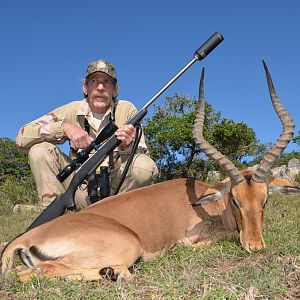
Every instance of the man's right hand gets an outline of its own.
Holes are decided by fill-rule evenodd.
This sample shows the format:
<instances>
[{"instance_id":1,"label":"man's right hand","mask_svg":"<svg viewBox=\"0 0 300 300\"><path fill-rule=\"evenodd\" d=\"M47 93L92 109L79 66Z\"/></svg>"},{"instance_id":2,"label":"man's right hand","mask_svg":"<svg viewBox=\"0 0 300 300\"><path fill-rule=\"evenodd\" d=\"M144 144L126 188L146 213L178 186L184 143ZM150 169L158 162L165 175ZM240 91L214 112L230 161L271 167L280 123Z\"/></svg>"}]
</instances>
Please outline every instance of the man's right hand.
<instances>
[{"instance_id":1,"label":"man's right hand","mask_svg":"<svg viewBox=\"0 0 300 300\"><path fill-rule=\"evenodd\" d=\"M69 140L70 140L72 148L76 149L75 150L79 149L83 149L89 146L93 139L89 136L87 132L81 128L71 123L65 122L63 126L64 133Z\"/></svg>"}]
</instances>

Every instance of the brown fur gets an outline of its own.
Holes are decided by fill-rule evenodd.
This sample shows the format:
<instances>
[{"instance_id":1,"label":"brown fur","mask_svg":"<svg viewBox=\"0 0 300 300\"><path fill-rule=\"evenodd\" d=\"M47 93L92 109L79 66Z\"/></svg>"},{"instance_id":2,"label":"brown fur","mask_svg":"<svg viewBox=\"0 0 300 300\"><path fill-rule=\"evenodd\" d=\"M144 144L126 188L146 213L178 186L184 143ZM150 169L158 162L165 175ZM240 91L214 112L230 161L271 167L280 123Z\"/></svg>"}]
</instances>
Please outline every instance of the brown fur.
<instances>
[{"instance_id":1,"label":"brown fur","mask_svg":"<svg viewBox=\"0 0 300 300\"><path fill-rule=\"evenodd\" d=\"M20 273L20 280L27 280L32 275L41 273L46 276L63 275L73 278L82 277L89 279L96 279L100 278L99 272L102 268L109 267L113 269L118 269L122 266L130 267L138 258L150 259L160 254L167 248L179 242L191 244L204 239L210 239L207 230L207 225L202 221L210 215L200 205L194 208L191 204L197 200L209 186L199 182L183 179L178 179L129 192L125 194L111 197L95 204L77 213L67 214L21 235L7 245L2 254L2 273L8 272L12 268L13 256L17 249L29 256L33 265L29 270ZM41 259L42 255L36 253L42 253L44 257L51 257L51 261ZM128 278L128 274L121 272L124 277ZM36 250L30 252L30 248ZM89 268L95 270L90 272Z\"/></svg>"},{"instance_id":2,"label":"brown fur","mask_svg":"<svg viewBox=\"0 0 300 300\"><path fill-rule=\"evenodd\" d=\"M187 245L205 245L216 239L237 233L237 224L240 231L240 237L242 245L247 251L255 251L264 247L262 234L263 222L263 206L267 196L267 184L252 182L246 173L244 182L232 187L230 181L220 184L215 188L201 182L189 179L176 179L135 190L100 201L77 213L67 214L33 229L19 236L7 245L2 254L2 273L7 273L12 269L15 250L19 250L25 257L25 262L30 267L18 273L21 281L27 281L32 275L55 276L65 276L73 279L84 278L88 280L100 279L104 270L110 269L121 278L130 279L129 267L139 259L148 260L160 255L167 249L178 243L183 243ZM233 195L240 208L231 203L231 199ZM210 202L199 205L197 201L203 201L209 198ZM219 222L212 222L212 216L219 217Z\"/></svg>"}]
</instances>

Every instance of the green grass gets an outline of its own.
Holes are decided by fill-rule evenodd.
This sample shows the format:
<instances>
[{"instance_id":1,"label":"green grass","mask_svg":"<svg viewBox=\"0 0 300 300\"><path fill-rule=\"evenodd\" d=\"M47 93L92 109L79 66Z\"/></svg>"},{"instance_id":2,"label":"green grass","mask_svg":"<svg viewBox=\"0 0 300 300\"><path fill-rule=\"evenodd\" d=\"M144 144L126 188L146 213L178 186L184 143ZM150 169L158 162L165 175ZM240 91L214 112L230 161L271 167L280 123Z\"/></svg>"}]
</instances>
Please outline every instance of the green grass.
<instances>
[{"instance_id":1,"label":"green grass","mask_svg":"<svg viewBox=\"0 0 300 300\"><path fill-rule=\"evenodd\" d=\"M267 248L257 253L249 254L241 249L238 239L234 238L219 241L209 246L204 246L196 250L180 245L170 250L163 256L151 262L142 262L133 266L132 271L134 278L131 282L123 282L117 283L106 281L85 282L81 281L69 281L63 278L52 281L41 278L34 278L30 282L23 284L18 281L15 273L6 278L0 277L0 299L158 299L299 299L300 295L300 241L300 228L299 224L300 202L300 196L285 196L273 194L270 198L267 205L265 215L265 227L264 234ZM30 223L35 216L15 215L2 215L0 221L0 242L7 241L22 232Z\"/></svg>"}]
</instances>

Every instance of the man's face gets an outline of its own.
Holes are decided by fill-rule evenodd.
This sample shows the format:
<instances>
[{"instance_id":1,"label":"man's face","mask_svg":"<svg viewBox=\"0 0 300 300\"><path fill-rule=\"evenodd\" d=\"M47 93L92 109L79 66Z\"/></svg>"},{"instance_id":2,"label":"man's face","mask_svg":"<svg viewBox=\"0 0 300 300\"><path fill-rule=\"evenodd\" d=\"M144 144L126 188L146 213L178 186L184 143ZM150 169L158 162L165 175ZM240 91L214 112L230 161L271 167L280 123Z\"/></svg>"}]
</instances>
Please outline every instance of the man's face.
<instances>
[{"instance_id":1,"label":"man's face","mask_svg":"<svg viewBox=\"0 0 300 300\"><path fill-rule=\"evenodd\" d=\"M87 95L87 99L92 112L99 113L105 113L109 108L111 104L113 97L117 97L117 85L114 83L112 78L106 74L101 72L96 72L87 77L86 81L83 85L83 92Z\"/></svg>"}]
</instances>

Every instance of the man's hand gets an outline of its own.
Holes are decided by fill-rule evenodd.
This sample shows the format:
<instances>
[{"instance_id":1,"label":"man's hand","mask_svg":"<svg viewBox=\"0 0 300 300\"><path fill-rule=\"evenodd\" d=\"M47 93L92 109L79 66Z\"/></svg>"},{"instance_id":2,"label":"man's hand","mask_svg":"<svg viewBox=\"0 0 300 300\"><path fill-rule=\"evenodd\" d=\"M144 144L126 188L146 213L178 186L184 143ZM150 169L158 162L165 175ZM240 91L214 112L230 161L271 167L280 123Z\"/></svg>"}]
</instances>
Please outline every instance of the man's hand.
<instances>
[{"instance_id":1,"label":"man's hand","mask_svg":"<svg viewBox=\"0 0 300 300\"><path fill-rule=\"evenodd\" d=\"M116 138L122 142L119 147L120 147L121 150L126 150L135 138L136 131L134 126L130 124L126 124L128 125L124 125L118 129L115 133Z\"/></svg>"},{"instance_id":2,"label":"man's hand","mask_svg":"<svg viewBox=\"0 0 300 300\"><path fill-rule=\"evenodd\" d=\"M65 122L63 126L64 133L70 141L71 142L71 146L76 150L78 149L82 149L88 147L93 139L89 136L87 132L81 128L73 124Z\"/></svg>"}]
</instances>

